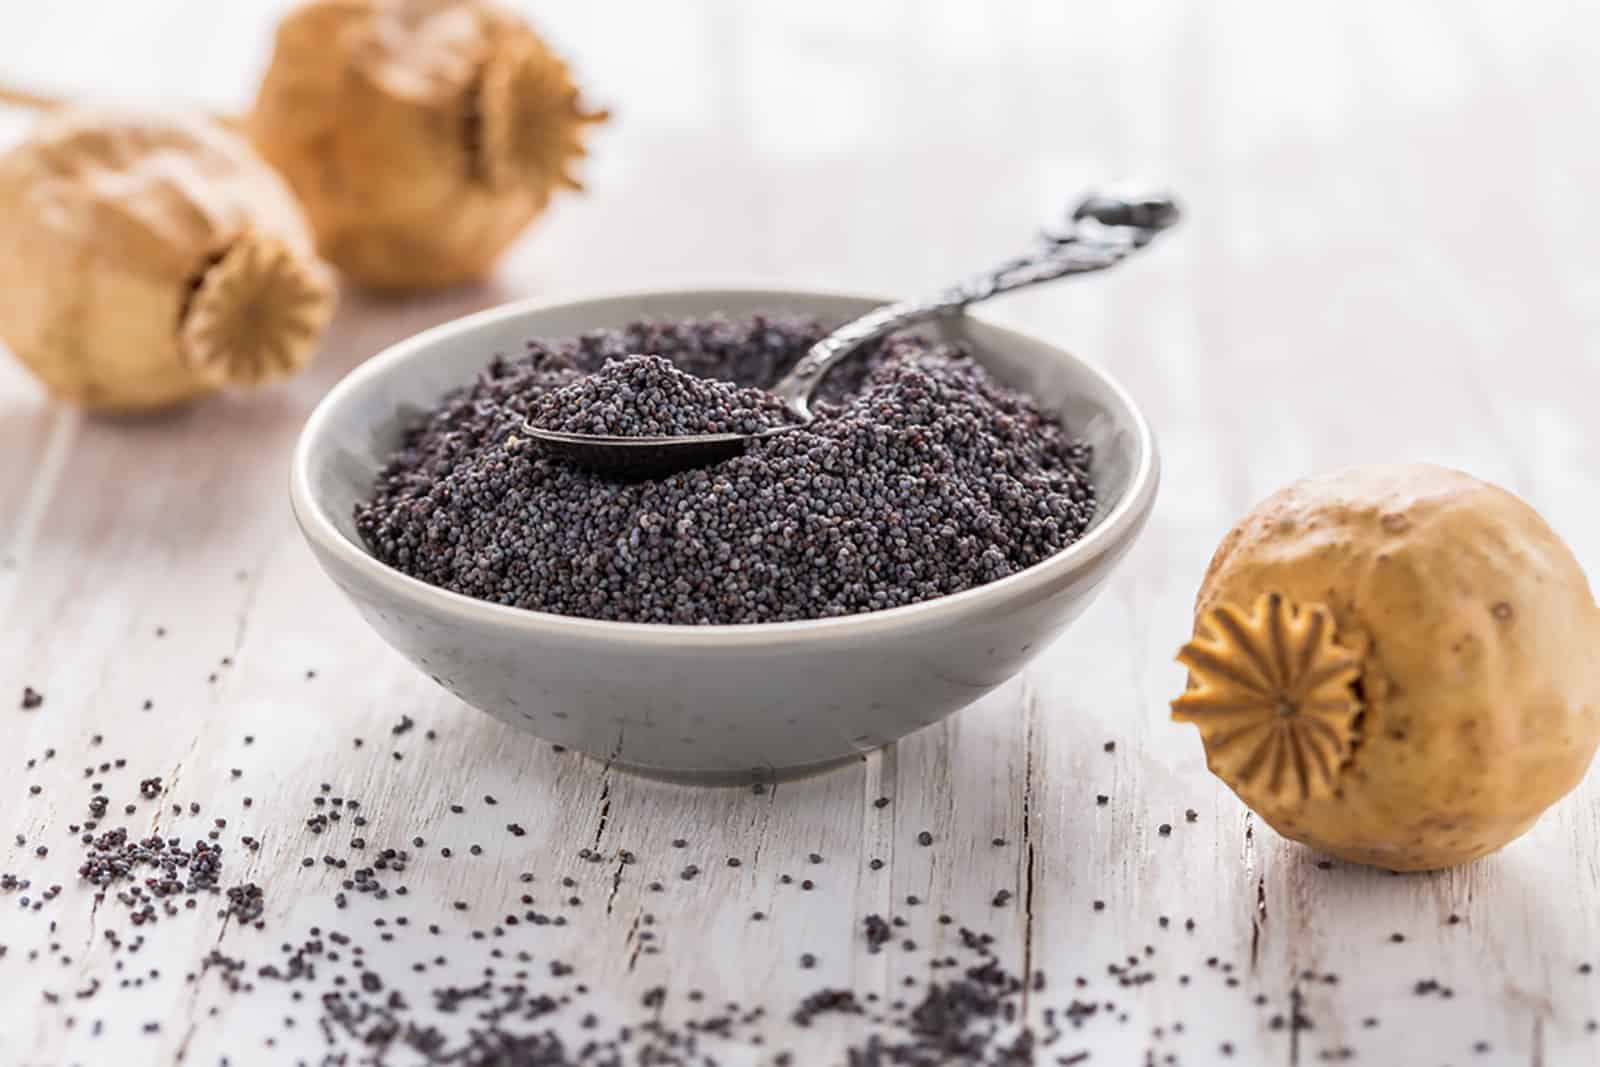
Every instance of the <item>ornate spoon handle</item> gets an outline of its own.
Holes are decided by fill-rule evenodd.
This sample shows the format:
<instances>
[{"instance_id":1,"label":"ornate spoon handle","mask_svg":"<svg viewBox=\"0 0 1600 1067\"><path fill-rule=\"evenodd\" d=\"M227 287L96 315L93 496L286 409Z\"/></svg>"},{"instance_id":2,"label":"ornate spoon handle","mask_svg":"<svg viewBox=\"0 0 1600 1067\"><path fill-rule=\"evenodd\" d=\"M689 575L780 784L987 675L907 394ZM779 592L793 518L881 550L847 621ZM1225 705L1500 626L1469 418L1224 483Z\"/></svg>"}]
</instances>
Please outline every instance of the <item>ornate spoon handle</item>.
<instances>
[{"instance_id":1,"label":"ornate spoon handle","mask_svg":"<svg viewBox=\"0 0 1600 1067\"><path fill-rule=\"evenodd\" d=\"M999 294L1067 276L1109 269L1140 249L1177 222L1181 214L1174 200L1165 196L1136 197L1092 195L1082 200L1063 227L1042 232L1030 250L928 298L884 305L844 325L816 344L772 390L804 418L811 418L810 401L818 384L830 369L865 344L915 323L962 313L966 307Z\"/></svg>"}]
</instances>

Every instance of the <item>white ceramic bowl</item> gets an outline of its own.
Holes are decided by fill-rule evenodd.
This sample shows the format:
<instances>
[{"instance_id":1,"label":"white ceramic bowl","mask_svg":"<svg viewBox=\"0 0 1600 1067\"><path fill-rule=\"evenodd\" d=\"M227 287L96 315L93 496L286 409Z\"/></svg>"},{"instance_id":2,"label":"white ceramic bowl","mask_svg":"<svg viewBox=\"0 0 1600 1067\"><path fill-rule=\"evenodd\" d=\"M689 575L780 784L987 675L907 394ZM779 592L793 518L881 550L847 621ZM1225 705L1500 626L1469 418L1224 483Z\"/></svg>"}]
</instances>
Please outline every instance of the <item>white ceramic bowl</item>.
<instances>
[{"instance_id":1,"label":"white ceramic bowl","mask_svg":"<svg viewBox=\"0 0 1600 1067\"><path fill-rule=\"evenodd\" d=\"M1123 389L1108 374L1049 344L971 316L941 324L933 332L968 340L990 371L1062 413L1072 430L1092 443L1099 511L1089 532L1075 545L1022 572L966 592L891 610L828 620L699 627L588 620L492 605L429 585L381 564L368 553L354 528L353 507L370 493L379 466L399 441L406 416L431 407L445 391L469 381L496 352L517 353L529 337L563 337L644 318L787 311L843 323L882 301L868 297L790 290L697 290L649 292L557 303L517 303L450 322L393 345L355 369L326 395L305 425L293 459L291 494L295 517L322 566L387 642L462 700L538 736L642 774L713 783L751 782L802 774L854 757L944 718L1013 676L1082 612L1143 527L1157 494L1158 457L1151 429Z\"/></svg>"}]
</instances>

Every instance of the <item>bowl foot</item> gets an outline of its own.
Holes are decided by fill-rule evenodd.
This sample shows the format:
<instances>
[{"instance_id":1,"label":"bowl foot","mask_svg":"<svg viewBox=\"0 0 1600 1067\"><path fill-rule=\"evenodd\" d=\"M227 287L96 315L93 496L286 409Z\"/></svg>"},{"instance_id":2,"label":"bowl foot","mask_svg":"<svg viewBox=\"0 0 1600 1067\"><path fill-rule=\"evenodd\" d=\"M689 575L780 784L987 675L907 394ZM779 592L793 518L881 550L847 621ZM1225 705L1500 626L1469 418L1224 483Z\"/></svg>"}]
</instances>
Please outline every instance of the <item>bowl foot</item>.
<instances>
[{"instance_id":1,"label":"bowl foot","mask_svg":"<svg viewBox=\"0 0 1600 1067\"><path fill-rule=\"evenodd\" d=\"M712 769L702 770L661 767L616 760L605 760L592 756L587 758L632 775L680 785L719 787L746 786L790 781L822 774L865 759L866 752L799 765L781 767L769 765L737 770Z\"/></svg>"}]
</instances>

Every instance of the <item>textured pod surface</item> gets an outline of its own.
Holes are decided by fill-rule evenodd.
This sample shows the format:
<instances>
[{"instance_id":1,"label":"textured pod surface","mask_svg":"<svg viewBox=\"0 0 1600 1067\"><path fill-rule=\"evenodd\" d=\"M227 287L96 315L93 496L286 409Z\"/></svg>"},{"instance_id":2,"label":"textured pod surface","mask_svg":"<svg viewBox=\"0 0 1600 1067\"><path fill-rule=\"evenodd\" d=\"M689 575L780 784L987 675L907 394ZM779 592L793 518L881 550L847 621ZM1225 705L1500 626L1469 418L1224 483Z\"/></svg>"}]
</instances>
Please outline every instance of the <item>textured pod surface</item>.
<instances>
[{"instance_id":1,"label":"textured pod surface","mask_svg":"<svg viewBox=\"0 0 1600 1067\"><path fill-rule=\"evenodd\" d=\"M361 284L388 289L435 288L479 277L544 208L557 187L578 188L569 168L582 154L585 127L605 116L583 109L565 66L517 15L482 0L315 0L293 11L279 27L273 56L249 124L257 148L286 176L306 207L323 255Z\"/></svg>"},{"instance_id":2,"label":"textured pod surface","mask_svg":"<svg viewBox=\"0 0 1600 1067\"><path fill-rule=\"evenodd\" d=\"M145 410L179 403L233 382L251 383L295 370L309 359L334 301L330 275L315 258L310 233L287 187L241 138L201 116L72 109L46 117L28 138L0 159L0 339L59 397L96 410Z\"/></svg>"},{"instance_id":3,"label":"textured pod surface","mask_svg":"<svg viewBox=\"0 0 1600 1067\"><path fill-rule=\"evenodd\" d=\"M1600 739L1600 611L1572 553L1534 510L1510 493L1457 472L1429 465L1363 467L1295 483L1264 501L1226 536L1205 576L1196 605L1195 637L1180 657L1190 669L1189 690L1174 703L1174 718L1199 724L1212 769L1280 833L1346 859L1401 870L1430 869L1466 862L1499 848L1529 829L1542 812L1581 781ZM1280 771L1271 745L1239 745L1239 727L1256 727L1256 737L1293 733L1275 717L1295 718L1303 744L1290 743ZM1313 622L1324 612L1332 631L1312 635ZM1284 648L1297 648L1304 658L1273 659ZM1277 671L1274 662L1298 664L1301 673ZM1301 634L1299 645L1272 635Z\"/></svg>"}]
</instances>

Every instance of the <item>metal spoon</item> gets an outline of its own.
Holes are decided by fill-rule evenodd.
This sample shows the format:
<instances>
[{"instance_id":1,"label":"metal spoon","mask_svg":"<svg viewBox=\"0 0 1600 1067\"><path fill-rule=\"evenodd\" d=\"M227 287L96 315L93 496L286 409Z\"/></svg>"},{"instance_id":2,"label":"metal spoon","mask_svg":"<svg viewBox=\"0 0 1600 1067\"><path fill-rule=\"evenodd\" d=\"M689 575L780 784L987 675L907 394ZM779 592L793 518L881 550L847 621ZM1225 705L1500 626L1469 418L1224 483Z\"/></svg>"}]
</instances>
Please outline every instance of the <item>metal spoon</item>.
<instances>
[{"instance_id":1,"label":"metal spoon","mask_svg":"<svg viewBox=\"0 0 1600 1067\"><path fill-rule=\"evenodd\" d=\"M799 422L750 435L733 433L659 437L619 437L550 431L525 422L522 432L565 461L612 478L649 478L716 463L741 453L751 442L796 430L813 420L809 402L828 370L872 341L918 322L958 315L968 306L998 294L1071 275L1107 270L1143 247L1179 220L1180 211L1172 197L1161 195L1090 195L1083 199L1062 227L1042 232L1031 250L928 299L884 305L842 326L817 343L770 391L785 401Z\"/></svg>"}]
</instances>

